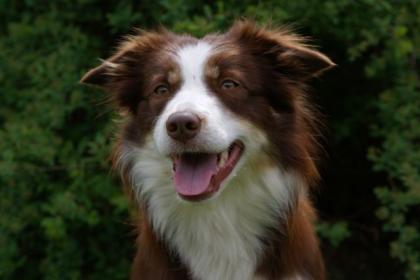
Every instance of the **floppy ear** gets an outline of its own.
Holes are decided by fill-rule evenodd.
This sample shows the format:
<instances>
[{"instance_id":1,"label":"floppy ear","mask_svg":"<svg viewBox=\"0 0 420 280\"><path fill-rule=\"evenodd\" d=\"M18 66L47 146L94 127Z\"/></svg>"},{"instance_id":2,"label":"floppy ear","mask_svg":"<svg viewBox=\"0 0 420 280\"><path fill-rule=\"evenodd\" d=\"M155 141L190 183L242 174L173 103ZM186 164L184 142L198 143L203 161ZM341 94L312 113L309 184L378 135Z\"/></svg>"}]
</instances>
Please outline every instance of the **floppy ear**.
<instances>
[{"instance_id":1,"label":"floppy ear","mask_svg":"<svg viewBox=\"0 0 420 280\"><path fill-rule=\"evenodd\" d=\"M246 20L242 20L234 23L228 34L234 38L242 45L251 49L252 54L264 56L268 58L278 70L294 76L295 78L306 79L316 76L336 65L326 56L305 43L305 39L294 34L285 28L274 29L259 27L253 22Z\"/></svg>"},{"instance_id":2,"label":"floppy ear","mask_svg":"<svg viewBox=\"0 0 420 280\"><path fill-rule=\"evenodd\" d=\"M106 60L101 60L102 64L90 70L81 78L80 83L89 84L104 87L109 83L113 83L123 77L130 76L130 70L134 67L140 67L143 62L143 55L159 49L163 44L171 39L173 35L165 29L161 28L155 32L152 31L148 32L140 30L137 30L138 34L131 36L127 36L119 46L116 53Z\"/></svg>"},{"instance_id":3,"label":"floppy ear","mask_svg":"<svg viewBox=\"0 0 420 280\"><path fill-rule=\"evenodd\" d=\"M285 66L294 67L301 70L303 75L306 75L307 78L319 76L323 72L336 66L327 56L315 50L299 45L293 44L289 46L286 46L286 50L281 51L277 57L279 61L284 63Z\"/></svg>"},{"instance_id":4,"label":"floppy ear","mask_svg":"<svg viewBox=\"0 0 420 280\"><path fill-rule=\"evenodd\" d=\"M108 78L113 69L117 69L118 65L115 61L117 60L117 58L111 57L110 59L106 60L101 60L102 64L90 70L81 78L80 83L94 85L102 87L106 84Z\"/></svg>"},{"instance_id":5,"label":"floppy ear","mask_svg":"<svg viewBox=\"0 0 420 280\"><path fill-rule=\"evenodd\" d=\"M161 29L157 32L147 32L141 31L136 35L126 37L117 49L116 53L108 59L102 61L100 65L90 70L84 75L80 81L81 83L99 86L105 89L110 93L109 100L113 102L121 108L128 109L135 114L138 104L142 97L139 92L142 88L145 79L147 79L147 67L150 60L151 54L161 51L163 46L172 40L173 35L165 30Z\"/></svg>"},{"instance_id":6,"label":"floppy ear","mask_svg":"<svg viewBox=\"0 0 420 280\"><path fill-rule=\"evenodd\" d=\"M126 40L121 43L116 52L116 53L109 58L105 60L100 60L102 63L98 66L90 70L81 78L80 83L94 85L104 87L114 79L111 78L115 78L119 76L123 76L127 70L127 66L129 66L130 62L135 61L142 53L147 47L142 44L143 38L147 38L151 37L150 33L146 33L135 36L126 37Z\"/></svg>"}]
</instances>

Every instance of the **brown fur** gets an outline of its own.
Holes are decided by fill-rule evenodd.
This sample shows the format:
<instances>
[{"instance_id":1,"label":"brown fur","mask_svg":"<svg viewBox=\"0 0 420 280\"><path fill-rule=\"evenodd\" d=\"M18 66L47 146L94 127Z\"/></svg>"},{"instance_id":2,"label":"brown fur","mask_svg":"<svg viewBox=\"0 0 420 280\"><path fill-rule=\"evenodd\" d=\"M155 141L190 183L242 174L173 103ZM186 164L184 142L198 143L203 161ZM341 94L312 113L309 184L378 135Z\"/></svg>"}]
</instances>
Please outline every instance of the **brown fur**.
<instances>
[{"instance_id":1,"label":"brown fur","mask_svg":"<svg viewBox=\"0 0 420 280\"><path fill-rule=\"evenodd\" d=\"M315 212L307 199L300 198L285 224L280 227L285 229L285 233L276 232L271 239L269 239L263 260L260 265L258 270L258 274L271 280L278 279L282 279L282 277L290 277L302 271L307 272L302 275L310 278L308 279L324 279L324 267L321 253L319 249L318 242L312 224L315 220Z\"/></svg>"},{"instance_id":2,"label":"brown fur","mask_svg":"<svg viewBox=\"0 0 420 280\"><path fill-rule=\"evenodd\" d=\"M174 255L170 255L169 251L163 242L157 239L156 236L151 228L144 211L143 210L139 219L138 229L140 230L137 240L137 252L133 262L130 280L152 280L156 279L169 280L174 280L189 279L187 270Z\"/></svg>"},{"instance_id":3,"label":"brown fur","mask_svg":"<svg viewBox=\"0 0 420 280\"><path fill-rule=\"evenodd\" d=\"M304 180L307 186L314 185L319 176L316 166L318 125L316 114L310 105L306 92L306 81L335 65L326 56L306 45L303 39L283 29L261 28L248 21L238 21L227 33L220 35L210 35L202 39L218 44L217 53L210 58L206 71L206 82L210 89L221 101L224 105L236 114L254 123L267 134L272 146L266 153L270 154L281 168L298 173ZM157 32L144 32L136 36L128 37L115 54L103 64L91 70L83 77L82 82L100 85L107 89L120 110L127 112L114 153L114 164L118 165L118 158L125 141L141 144L152 128L155 120L173 95L160 97L150 94L157 85L163 82L168 84L170 92L175 94L181 83L178 66L170 60L170 55L176 46L198 41L190 36L179 36L164 30ZM290 204L288 219L283 221L279 216L279 226L263 239L266 246L264 255L257 270L257 274L273 280L299 273L311 279L320 280L324 279L324 269L316 235L312 225L316 216L306 194L307 190L296 190L297 196ZM170 252L164 241L158 240L150 225L145 211L141 210L139 215L137 249L130 279L188 279L188 269L179 262L176 252ZM240 82L240 87L222 91L218 85L225 76ZM124 166L122 172L123 181L130 186L127 172L130 166ZM146 209L144 200L142 209Z\"/></svg>"}]
</instances>

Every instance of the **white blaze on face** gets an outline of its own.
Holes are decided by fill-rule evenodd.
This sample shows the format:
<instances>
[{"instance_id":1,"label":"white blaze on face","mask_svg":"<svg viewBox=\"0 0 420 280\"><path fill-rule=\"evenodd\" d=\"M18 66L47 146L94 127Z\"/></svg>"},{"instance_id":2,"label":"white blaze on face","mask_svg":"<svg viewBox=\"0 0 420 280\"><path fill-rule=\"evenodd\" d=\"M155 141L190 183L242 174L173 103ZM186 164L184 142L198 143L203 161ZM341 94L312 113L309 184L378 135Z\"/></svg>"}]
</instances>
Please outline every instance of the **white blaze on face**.
<instances>
[{"instance_id":1,"label":"white blaze on face","mask_svg":"<svg viewBox=\"0 0 420 280\"><path fill-rule=\"evenodd\" d=\"M227 149L239 133L238 128L231 113L222 105L215 95L211 93L206 85L204 73L207 61L212 54L212 47L209 43L201 41L195 44L185 46L178 50L175 59L178 64L181 71L181 77L182 83L180 88L173 98L168 103L157 121L153 135L154 140L160 153L164 155L168 155L173 153L192 152L201 152L218 153ZM165 125L169 116L177 112L186 112L190 112L200 117L202 122L200 131L197 136L189 141L188 145L182 146L168 136Z\"/></svg>"},{"instance_id":2,"label":"white blaze on face","mask_svg":"<svg viewBox=\"0 0 420 280\"><path fill-rule=\"evenodd\" d=\"M184 91L190 89L195 90L206 91L203 81L204 75L204 71L205 65L212 52L212 46L205 42L199 42L194 45L189 45L179 50L177 60L181 68L181 73L184 81L183 88Z\"/></svg>"}]
</instances>

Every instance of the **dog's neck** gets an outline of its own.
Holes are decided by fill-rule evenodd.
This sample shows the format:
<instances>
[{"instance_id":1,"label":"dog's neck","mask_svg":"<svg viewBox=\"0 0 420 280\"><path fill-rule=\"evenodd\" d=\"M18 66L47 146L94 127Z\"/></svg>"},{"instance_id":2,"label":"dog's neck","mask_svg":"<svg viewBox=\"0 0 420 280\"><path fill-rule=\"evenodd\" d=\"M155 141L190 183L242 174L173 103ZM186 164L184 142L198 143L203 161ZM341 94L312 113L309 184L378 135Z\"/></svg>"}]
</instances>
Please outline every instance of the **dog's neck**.
<instances>
[{"instance_id":1,"label":"dog's neck","mask_svg":"<svg viewBox=\"0 0 420 280\"><path fill-rule=\"evenodd\" d=\"M132 161L130 175L134 189L140 201L147 201L147 211L151 225L156 235L164 239L168 246L178 254L181 260L190 271L194 279L252 279L263 250L262 240L273 228L277 230L282 220L286 219L287 211L295 199L297 190L301 189L297 177L281 171L266 156L260 155L252 160L253 166L245 163L240 172L230 179L228 183L218 196L205 201L194 203L182 201L175 192L171 178L172 171L170 161L157 155L151 143L140 148L131 147L130 157Z\"/></svg>"}]
</instances>

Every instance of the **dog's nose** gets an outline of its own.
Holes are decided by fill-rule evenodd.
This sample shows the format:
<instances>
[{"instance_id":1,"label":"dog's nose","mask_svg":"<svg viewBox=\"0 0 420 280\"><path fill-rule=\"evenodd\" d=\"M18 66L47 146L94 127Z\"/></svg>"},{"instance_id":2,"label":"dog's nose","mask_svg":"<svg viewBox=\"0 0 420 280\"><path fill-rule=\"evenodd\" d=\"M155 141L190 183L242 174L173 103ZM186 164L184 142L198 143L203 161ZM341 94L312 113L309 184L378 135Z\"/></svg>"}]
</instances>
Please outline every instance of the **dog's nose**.
<instances>
[{"instance_id":1,"label":"dog's nose","mask_svg":"<svg viewBox=\"0 0 420 280\"><path fill-rule=\"evenodd\" d=\"M170 115L166 123L166 127L168 135L172 138L176 140L184 143L191 139L195 137L199 131L201 126L201 121L199 117L195 114L190 112L177 112Z\"/></svg>"}]
</instances>

